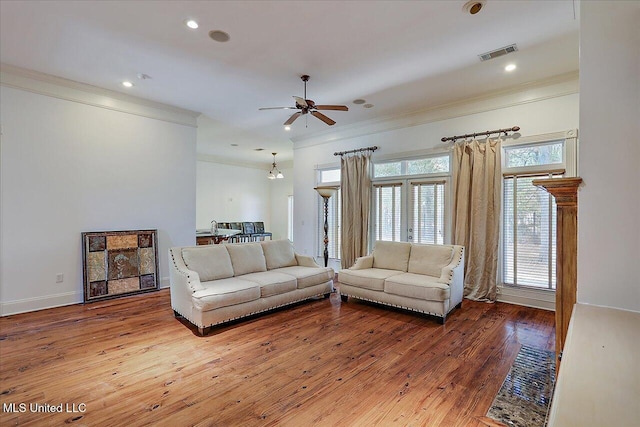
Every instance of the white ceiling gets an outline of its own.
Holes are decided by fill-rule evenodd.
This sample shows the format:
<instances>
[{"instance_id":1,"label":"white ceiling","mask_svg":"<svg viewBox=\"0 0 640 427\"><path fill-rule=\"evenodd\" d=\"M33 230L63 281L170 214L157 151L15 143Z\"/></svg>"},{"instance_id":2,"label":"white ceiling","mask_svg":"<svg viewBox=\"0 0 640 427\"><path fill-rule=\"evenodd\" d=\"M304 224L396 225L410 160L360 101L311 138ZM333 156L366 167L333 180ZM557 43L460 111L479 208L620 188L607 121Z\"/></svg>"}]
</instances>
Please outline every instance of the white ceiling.
<instances>
[{"instance_id":1,"label":"white ceiling","mask_svg":"<svg viewBox=\"0 0 640 427\"><path fill-rule=\"evenodd\" d=\"M313 117L300 117L288 133L281 126L293 111L287 110L258 111L258 107L293 106L292 95L303 96L302 74L310 74L307 97L321 104L347 104L350 112L330 111L325 113L337 122L334 128L423 109L578 70L578 22L573 1L488 1L480 13L473 16L463 11L463 1L11 1L0 0L0 62L200 112L197 152L241 161L270 163L272 150L278 152L279 162L291 159L294 142L327 130L328 126ZM481 63L476 55L517 42L519 52ZM231 35L228 43L213 42L208 36L209 30L223 30ZM199 21L200 29L190 30L183 24L188 17ZM351 102L360 97L375 107L366 109ZM511 61L519 66L515 72L506 73L503 66ZM119 84L128 78L136 85L129 91ZM137 79L138 72L153 77L147 80Z\"/></svg>"}]
</instances>

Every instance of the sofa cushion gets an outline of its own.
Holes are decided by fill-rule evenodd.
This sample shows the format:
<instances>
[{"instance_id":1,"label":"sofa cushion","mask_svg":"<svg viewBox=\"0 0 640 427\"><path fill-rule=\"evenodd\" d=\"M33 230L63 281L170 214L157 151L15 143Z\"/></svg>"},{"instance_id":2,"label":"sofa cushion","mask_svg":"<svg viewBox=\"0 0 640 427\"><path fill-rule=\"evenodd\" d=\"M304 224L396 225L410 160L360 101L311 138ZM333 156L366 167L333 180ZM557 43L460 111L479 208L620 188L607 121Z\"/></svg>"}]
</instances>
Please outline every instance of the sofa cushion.
<instances>
[{"instance_id":1,"label":"sofa cushion","mask_svg":"<svg viewBox=\"0 0 640 427\"><path fill-rule=\"evenodd\" d=\"M227 248L233 267L234 275L237 277L245 274L257 272L266 271L266 263L262 247L259 243L243 243L239 244L228 244L223 246Z\"/></svg>"},{"instance_id":2,"label":"sofa cushion","mask_svg":"<svg viewBox=\"0 0 640 427\"><path fill-rule=\"evenodd\" d=\"M239 304L256 300L260 298L260 288L258 283L231 277L233 278L223 279L202 283L205 289L197 291L192 294L192 298L194 306L197 310L206 311Z\"/></svg>"},{"instance_id":3,"label":"sofa cushion","mask_svg":"<svg viewBox=\"0 0 640 427\"><path fill-rule=\"evenodd\" d=\"M261 242L262 247L266 263L267 269L270 270L283 267L293 266L297 265L296 257L292 243L288 240L275 240L273 241L265 241Z\"/></svg>"},{"instance_id":4,"label":"sofa cushion","mask_svg":"<svg viewBox=\"0 0 640 427\"><path fill-rule=\"evenodd\" d=\"M450 289L448 285L437 282L437 278L420 274L408 273L404 273L388 278L385 282L384 289L385 293L397 295L405 297L425 300L440 301L444 301L450 299Z\"/></svg>"},{"instance_id":5,"label":"sofa cushion","mask_svg":"<svg viewBox=\"0 0 640 427\"><path fill-rule=\"evenodd\" d=\"M291 266L289 267L284 267L277 270L279 272L289 274L296 277L297 281L297 288L300 289L307 288L316 285L323 284L333 279L334 273L333 269L329 267L313 267Z\"/></svg>"},{"instance_id":6,"label":"sofa cushion","mask_svg":"<svg viewBox=\"0 0 640 427\"><path fill-rule=\"evenodd\" d=\"M411 248L411 243L405 242L398 242L376 241L373 253L374 260L373 265L374 268L393 270L397 270L406 272L408 268L409 256Z\"/></svg>"},{"instance_id":7,"label":"sofa cushion","mask_svg":"<svg viewBox=\"0 0 640 427\"><path fill-rule=\"evenodd\" d=\"M372 290L383 291L385 279L397 275L403 274L401 271L375 268L369 268L371 269L356 270L344 269L339 272L339 279L340 283L344 283L349 285Z\"/></svg>"},{"instance_id":8,"label":"sofa cushion","mask_svg":"<svg viewBox=\"0 0 640 427\"><path fill-rule=\"evenodd\" d=\"M261 297L266 297L284 293L295 290L297 287L297 281L295 276L274 271L268 271L264 272L260 272L247 274L242 276L241 279L258 283L260 287L260 293Z\"/></svg>"},{"instance_id":9,"label":"sofa cushion","mask_svg":"<svg viewBox=\"0 0 640 427\"><path fill-rule=\"evenodd\" d=\"M187 268L198 273L201 282L205 282L213 280L228 278L234 276L234 271L230 257L225 247L214 245L207 245L198 247L188 247L182 249L182 257Z\"/></svg>"},{"instance_id":10,"label":"sofa cushion","mask_svg":"<svg viewBox=\"0 0 640 427\"><path fill-rule=\"evenodd\" d=\"M450 263L453 255L453 246L447 245L413 244L410 254L408 272L410 273L423 274L440 278L442 269Z\"/></svg>"}]
</instances>

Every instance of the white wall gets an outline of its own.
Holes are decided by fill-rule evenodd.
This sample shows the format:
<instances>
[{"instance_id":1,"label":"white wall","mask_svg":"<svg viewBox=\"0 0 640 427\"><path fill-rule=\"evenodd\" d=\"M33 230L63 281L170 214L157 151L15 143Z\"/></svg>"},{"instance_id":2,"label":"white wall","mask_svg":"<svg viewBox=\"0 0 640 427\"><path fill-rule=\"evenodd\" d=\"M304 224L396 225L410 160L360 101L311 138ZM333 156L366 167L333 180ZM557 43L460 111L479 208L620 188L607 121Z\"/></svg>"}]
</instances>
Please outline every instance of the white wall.
<instances>
[{"instance_id":1,"label":"white wall","mask_svg":"<svg viewBox=\"0 0 640 427\"><path fill-rule=\"evenodd\" d=\"M581 3L580 66L580 174L584 181L578 195L578 302L640 311L640 24L640 3L631 1L586 1Z\"/></svg>"},{"instance_id":2,"label":"white wall","mask_svg":"<svg viewBox=\"0 0 640 427\"><path fill-rule=\"evenodd\" d=\"M80 302L83 298L81 231L158 229L158 250L161 284L168 287L167 248L177 245L195 244L195 115L192 126L132 114L118 109L121 99L99 96L107 108L69 100L89 94L62 87L54 87L57 94L69 93L69 98L51 97L7 86L3 77L0 98L2 136L0 149L1 165L0 202L0 311L2 315ZM153 116L148 100L138 111ZM64 282L56 283L57 273L64 273Z\"/></svg>"},{"instance_id":3,"label":"white wall","mask_svg":"<svg viewBox=\"0 0 640 427\"><path fill-rule=\"evenodd\" d=\"M196 225L198 229L209 229L212 220L223 222L263 221L265 225L265 230L273 233L273 239L282 239L287 237L287 196L292 194L292 170L281 169L285 178L273 180L267 179L269 168L266 164L263 169L245 166L225 164L198 160L197 164L196 183Z\"/></svg>"}]
</instances>

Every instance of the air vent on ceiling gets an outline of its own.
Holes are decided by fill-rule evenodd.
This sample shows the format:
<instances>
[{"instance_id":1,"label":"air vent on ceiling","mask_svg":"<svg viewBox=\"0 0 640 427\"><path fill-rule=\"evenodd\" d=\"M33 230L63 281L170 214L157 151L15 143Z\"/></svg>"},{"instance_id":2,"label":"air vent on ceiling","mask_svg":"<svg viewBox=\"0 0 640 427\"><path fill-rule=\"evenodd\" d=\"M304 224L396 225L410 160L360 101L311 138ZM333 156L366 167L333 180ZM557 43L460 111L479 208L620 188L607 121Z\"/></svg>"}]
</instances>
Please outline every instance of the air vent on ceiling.
<instances>
[{"instance_id":1,"label":"air vent on ceiling","mask_svg":"<svg viewBox=\"0 0 640 427\"><path fill-rule=\"evenodd\" d=\"M512 53L518 50L516 44L513 44L508 46L482 54L478 55L481 61L484 61L496 58L507 54Z\"/></svg>"}]
</instances>

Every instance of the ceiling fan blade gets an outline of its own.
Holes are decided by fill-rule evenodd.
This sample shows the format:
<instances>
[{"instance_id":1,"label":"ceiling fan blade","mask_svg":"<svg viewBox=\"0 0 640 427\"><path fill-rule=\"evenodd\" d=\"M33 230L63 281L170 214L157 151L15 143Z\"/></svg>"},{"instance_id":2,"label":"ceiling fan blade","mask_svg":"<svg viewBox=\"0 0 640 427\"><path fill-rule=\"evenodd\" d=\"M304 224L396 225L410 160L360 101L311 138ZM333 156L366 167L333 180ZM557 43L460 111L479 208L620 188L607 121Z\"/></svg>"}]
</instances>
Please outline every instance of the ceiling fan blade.
<instances>
[{"instance_id":1,"label":"ceiling fan blade","mask_svg":"<svg viewBox=\"0 0 640 427\"><path fill-rule=\"evenodd\" d=\"M290 125L302 114L299 112L295 112L284 124L285 126Z\"/></svg>"},{"instance_id":2,"label":"ceiling fan blade","mask_svg":"<svg viewBox=\"0 0 640 427\"><path fill-rule=\"evenodd\" d=\"M311 114L324 122L328 125L330 126L335 124L336 122L331 119L323 114L317 111L312 111Z\"/></svg>"},{"instance_id":3,"label":"ceiling fan blade","mask_svg":"<svg viewBox=\"0 0 640 427\"><path fill-rule=\"evenodd\" d=\"M305 107L309 106L308 105L305 99L304 99L300 97L294 96L292 97L296 100L296 104Z\"/></svg>"},{"instance_id":4,"label":"ceiling fan blade","mask_svg":"<svg viewBox=\"0 0 640 427\"><path fill-rule=\"evenodd\" d=\"M261 107L263 108L259 108L259 110L265 110L282 109L298 109L295 107Z\"/></svg>"},{"instance_id":5,"label":"ceiling fan blade","mask_svg":"<svg viewBox=\"0 0 640 427\"><path fill-rule=\"evenodd\" d=\"M331 110L344 111L348 111L348 107L343 105L315 105L314 108L318 110Z\"/></svg>"}]
</instances>

